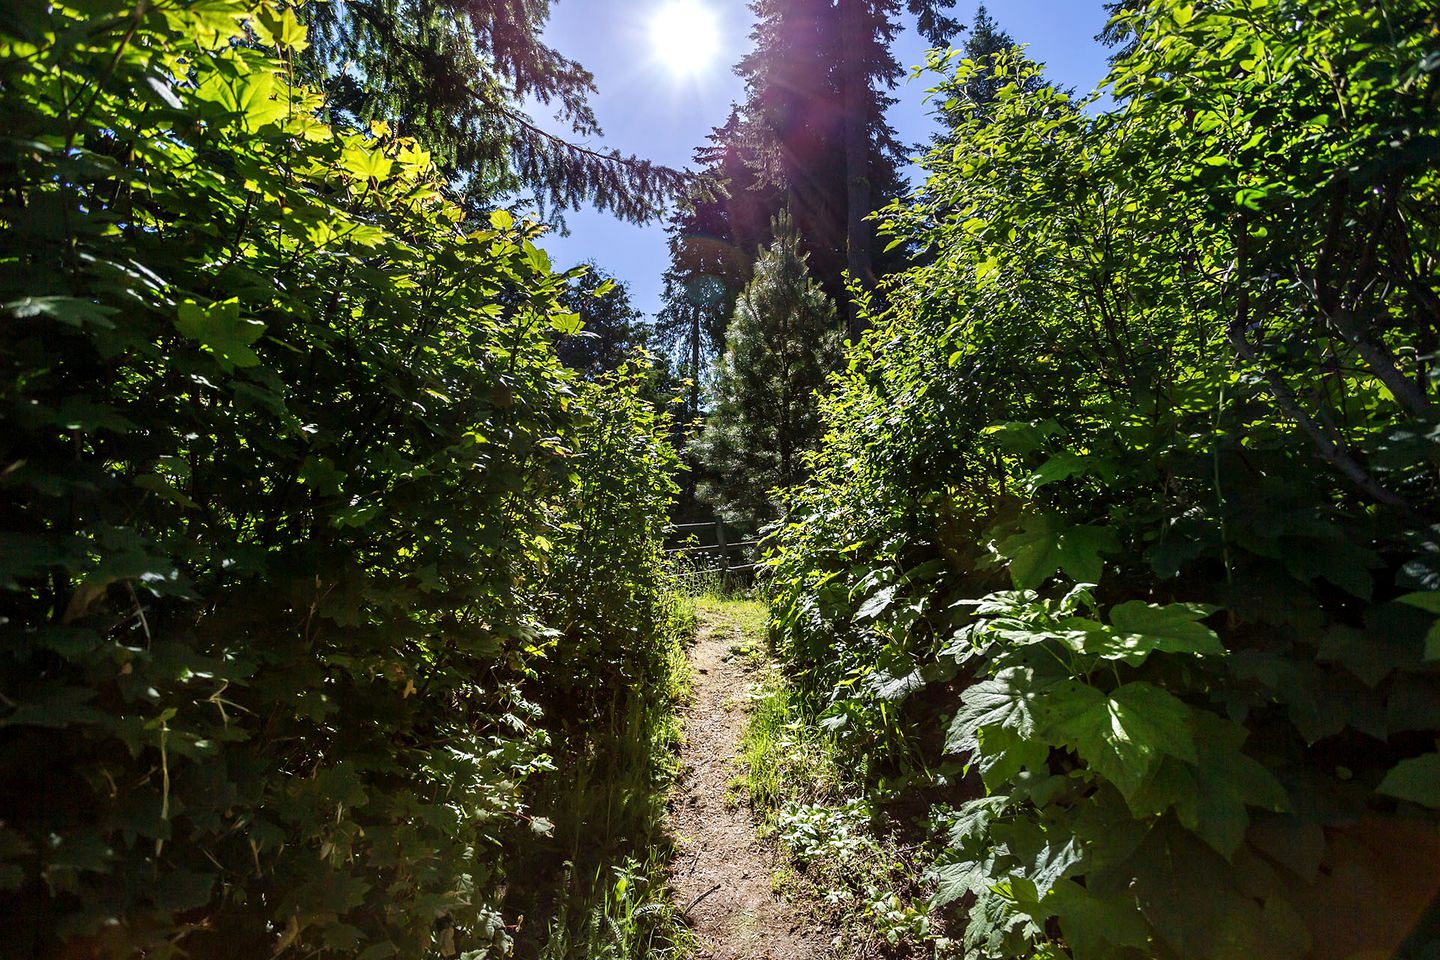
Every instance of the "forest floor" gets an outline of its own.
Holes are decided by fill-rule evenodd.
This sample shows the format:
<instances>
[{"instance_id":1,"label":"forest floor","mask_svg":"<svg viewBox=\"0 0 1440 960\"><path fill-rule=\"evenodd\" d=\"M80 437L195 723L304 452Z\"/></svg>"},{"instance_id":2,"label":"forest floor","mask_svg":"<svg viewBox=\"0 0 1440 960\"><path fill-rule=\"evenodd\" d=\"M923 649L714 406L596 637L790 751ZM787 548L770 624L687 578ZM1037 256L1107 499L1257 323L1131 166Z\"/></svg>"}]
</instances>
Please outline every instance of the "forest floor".
<instances>
[{"instance_id":1,"label":"forest floor","mask_svg":"<svg viewBox=\"0 0 1440 960\"><path fill-rule=\"evenodd\" d=\"M687 715L681 756L682 776L672 796L669 829L680 847L671 873L676 905L683 910L698 941L699 960L815 960L832 955L832 933L802 904L787 901L773 879L780 864L776 849L757 838L756 823L735 786L738 772L737 756L756 670L751 652L763 646L763 608L758 603L701 601L698 611L697 641L690 656L694 670L694 700Z\"/></svg>"}]
</instances>

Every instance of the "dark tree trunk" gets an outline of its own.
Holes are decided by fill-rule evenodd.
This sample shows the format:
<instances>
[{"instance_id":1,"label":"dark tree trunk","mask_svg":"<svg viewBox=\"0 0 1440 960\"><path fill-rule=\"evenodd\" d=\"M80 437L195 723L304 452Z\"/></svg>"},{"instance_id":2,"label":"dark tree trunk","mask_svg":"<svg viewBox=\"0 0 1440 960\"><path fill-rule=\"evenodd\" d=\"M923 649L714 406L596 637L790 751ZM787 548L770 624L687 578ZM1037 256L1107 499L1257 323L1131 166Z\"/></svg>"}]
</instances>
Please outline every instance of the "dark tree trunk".
<instances>
[{"instance_id":1,"label":"dark tree trunk","mask_svg":"<svg viewBox=\"0 0 1440 960\"><path fill-rule=\"evenodd\" d=\"M865 56L868 48L866 0L840 0L841 34L841 73L844 119L844 138L847 188L847 268L852 280L869 289L874 280L871 250L870 225L865 219L870 212L872 202L869 163L869 110L873 97L865 67ZM855 303L847 301L847 332L853 341L863 332Z\"/></svg>"},{"instance_id":2,"label":"dark tree trunk","mask_svg":"<svg viewBox=\"0 0 1440 960\"><path fill-rule=\"evenodd\" d=\"M691 304L692 328L690 332L690 342L691 352L690 365L692 380L690 392L689 419L691 423L698 421L699 410L701 346L702 330L701 311L698 305Z\"/></svg>"}]
</instances>

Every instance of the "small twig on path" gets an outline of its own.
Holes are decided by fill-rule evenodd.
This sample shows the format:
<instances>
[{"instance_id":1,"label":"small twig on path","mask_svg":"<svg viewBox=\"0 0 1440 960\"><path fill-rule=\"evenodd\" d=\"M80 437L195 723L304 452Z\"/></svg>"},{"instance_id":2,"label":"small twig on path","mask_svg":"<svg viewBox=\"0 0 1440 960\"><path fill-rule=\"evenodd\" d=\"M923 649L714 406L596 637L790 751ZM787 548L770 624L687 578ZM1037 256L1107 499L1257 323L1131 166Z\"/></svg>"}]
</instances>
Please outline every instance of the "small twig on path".
<instances>
[{"instance_id":1,"label":"small twig on path","mask_svg":"<svg viewBox=\"0 0 1440 960\"><path fill-rule=\"evenodd\" d=\"M682 915L687 915L702 901L721 888L721 884L717 883L703 893L694 898L682 911Z\"/></svg>"}]
</instances>

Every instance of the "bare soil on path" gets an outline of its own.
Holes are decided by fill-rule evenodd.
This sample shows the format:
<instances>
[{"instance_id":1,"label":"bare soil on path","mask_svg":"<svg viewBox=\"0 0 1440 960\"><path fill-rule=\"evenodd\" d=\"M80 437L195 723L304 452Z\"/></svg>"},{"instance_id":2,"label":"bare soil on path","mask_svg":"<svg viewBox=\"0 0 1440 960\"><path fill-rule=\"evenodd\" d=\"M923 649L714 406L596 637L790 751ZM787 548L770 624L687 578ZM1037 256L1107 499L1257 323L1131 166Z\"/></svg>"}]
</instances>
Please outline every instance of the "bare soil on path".
<instances>
[{"instance_id":1,"label":"bare soil on path","mask_svg":"<svg viewBox=\"0 0 1440 960\"><path fill-rule=\"evenodd\" d=\"M704 960L818 960L832 956L831 933L800 907L786 902L772 887L771 876L777 864L776 854L759 841L747 806L733 797L730 785L738 770L736 762L753 673L745 656L731 656L732 647L759 645L760 637L744 635L740 622L702 605L697 640L691 658L695 673L695 698L686 719L686 737L681 753L683 774L672 796L668 827L680 850L671 872L676 904L684 911L699 942L698 957Z\"/></svg>"}]
</instances>

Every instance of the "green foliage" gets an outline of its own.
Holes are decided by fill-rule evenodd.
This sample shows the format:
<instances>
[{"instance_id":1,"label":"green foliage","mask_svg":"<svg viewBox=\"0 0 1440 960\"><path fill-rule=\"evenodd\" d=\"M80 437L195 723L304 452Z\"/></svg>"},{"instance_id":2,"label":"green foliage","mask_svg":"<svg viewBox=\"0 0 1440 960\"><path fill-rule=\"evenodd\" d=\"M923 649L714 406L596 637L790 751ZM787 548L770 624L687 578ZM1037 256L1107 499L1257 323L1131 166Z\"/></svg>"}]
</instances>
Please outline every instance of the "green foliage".
<instances>
[{"instance_id":1,"label":"green foliage","mask_svg":"<svg viewBox=\"0 0 1440 960\"><path fill-rule=\"evenodd\" d=\"M808 262L789 216L781 213L774 224L775 242L760 254L754 277L739 299L727 337L727 348L716 369L712 391L712 406L695 452L706 477L701 496L715 504L722 515L748 519L773 516L779 511L771 490L791 486L803 478L803 458L820 434L816 393L838 361L839 339L834 303L809 275Z\"/></svg>"},{"instance_id":2,"label":"green foliage","mask_svg":"<svg viewBox=\"0 0 1440 960\"><path fill-rule=\"evenodd\" d=\"M832 738L808 723L800 712L796 694L779 674L769 674L759 684L751 701L740 743L740 759L744 773L743 786L750 803L768 816L781 809L793 810L797 807L835 799L839 794L842 781Z\"/></svg>"},{"instance_id":3,"label":"green foliage","mask_svg":"<svg viewBox=\"0 0 1440 960\"><path fill-rule=\"evenodd\" d=\"M663 678L666 662L654 638L665 635L673 601L668 590L668 562L662 547L675 485L676 452L669 442L669 416L657 411L646 396L647 370L639 364L627 364L614 374L579 385L584 418L578 427L571 467L573 484L566 500L553 506L553 530L548 547L553 556L540 605L544 620L557 628L564 638L561 648L539 668L535 695L556 723L583 727L596 712L598 705L617 691L653 689Z\"/></svg>"},{"instance_id":4,"label":"green foliage","mask_svg":"<svg viewBox=\"0 0 1440 960\"><path fill-rule=\"evenodd\" d=\"M945 850L933 867L937 906L963 914L967 957L1197 958L1334 956L1343 944L1402 944L1426 904L1403 893L1434 858L1440 676L1435 667L1437 468L1433 363L1440 327L1440 231L1433 217L1440 180L1439 54L1433 9L1418 2L1371 7L1333 0L1183 3L1136 3L1114 35L1140 38L1108 82L1121 108L1096 117L1047 86L1018 53L953 64L936 94L957 126L928 160L929 180L914 202L890 208L883 231L929 256L885 289L889 304L824 405L827 433L812 483L771 543L776 640L811 708L876 779L955 790ZM966 107L976 75L1008 77L989 104Z\"/></svg>"},{"instance_id":5,"label":"green foliage","mask_svg":"<svg viewBox=\"0 0 1440 960\"><path fill-rule=\"evenodd\" d=\"M590 379L618 370L635 351L648 345L649 331L640 313L632 304L628 286L606 275L592 262L588 262L584 273L573 281L563 300L582 326L557 328L557 353L567 366Z\"/></svg>"},{"instance_id":6,"label":"green foliage","mask_svg":"<svg viewBox=\"0 0 1440 960\"><path fill-rule=\"evenodd\" d=\"M323 100L292 77L306 33L289 10L232 0L17 5L0 19L0 295L6 331L0 346L0 544L0 932L15 957L500 956L511 941L504 897L511 825L547 829L527 808L526 783L551 768L534 688L536 667L563 640L607 670L628 650L649 652L662 611L652 592L639 595L670 491L664 424L635 395L634 377L578 390L549 345L566 282L534 245L538 231L498 213L486 229L468 229L422 149L377 123L367 135L320 123ZM621 475L635 487L604 547L636 575L616 582L591 541L602 485Z\"/></svg>"},{"instance_id":7,"label":"green foliage","mask_svg":"<svg viewBox=\"0 0 1440 960\"><path fill-rule=\"evenodd\" d=\"M572 724L556 742L557 776L539 779L530 806L544 812L552 827L544 837L519 835L513 845L522 853L513 872L517 879L506 905L528 917L550 918L520 931L516 954L552 960L637 960L688 955L692 935L667 894L667 870L673 850L663 828L669 786L678 773L677 750L682 736L680 713L691 696L692 678L687 653L696 629L693 604L672 592L663 576L652 581L662 591L659 631L645 635L645 646L635 651L637 660L658 661L660 678L642 686L613 688L601 713L582 726Z\"/></svg>"},{"instance_id":8,"label":"green foliage","mask_svg":"<svg viewBox=\"0 0 1440 960\"><path fill-rule=\"evenodd\" d=\"M432 151L448 182L461 186L472 208L518 194L549 215L588 203L637 224L659 219L671 201L698 187L687 174L637 158L581 146L545 130L531 118L535 109L549 108L571 136L585 141L602 133L587 97L596 91L590 71L545 43L542 38L551 10L551 0L350 0L344 3L317 2L298 6L311 29L310 42L295 45L299 71L326 92L329 115L345 123L388 122ZM304 33L291 10L264 16L285 20L290 31Z\"/></svg>"}]
</instances>

